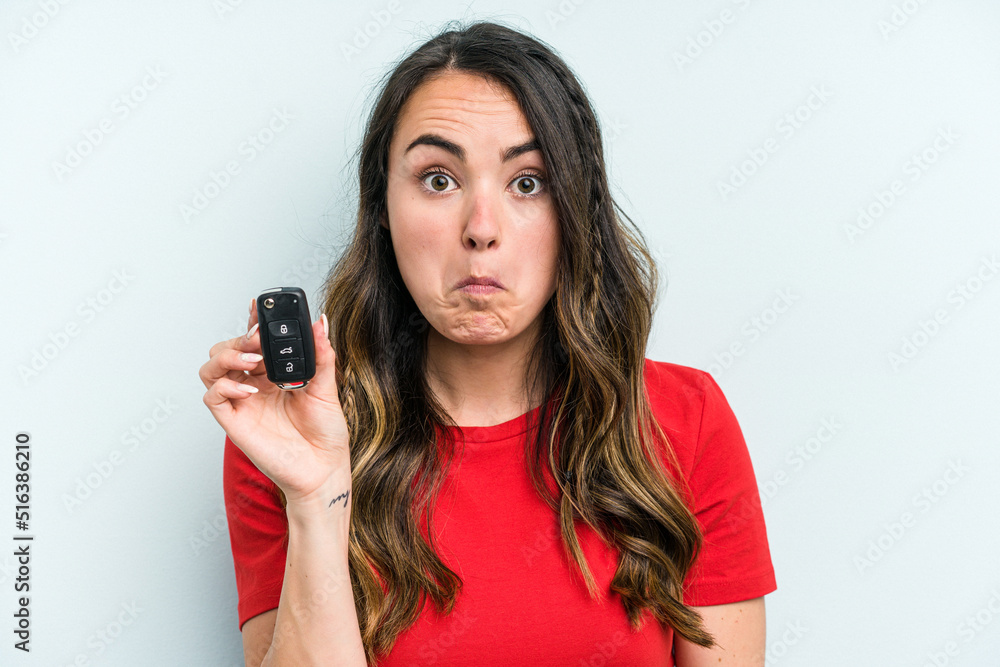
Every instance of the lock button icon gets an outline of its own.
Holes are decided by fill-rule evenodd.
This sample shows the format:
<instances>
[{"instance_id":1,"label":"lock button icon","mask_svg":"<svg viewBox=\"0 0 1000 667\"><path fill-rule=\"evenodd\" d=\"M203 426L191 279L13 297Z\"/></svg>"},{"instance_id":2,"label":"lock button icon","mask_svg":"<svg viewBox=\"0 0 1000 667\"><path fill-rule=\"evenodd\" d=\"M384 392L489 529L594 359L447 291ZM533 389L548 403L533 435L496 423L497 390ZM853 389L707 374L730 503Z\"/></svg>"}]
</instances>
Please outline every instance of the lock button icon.
<instances>
[{"instance_id":1,"label":"lock button icon","mask_svg":"<svg viewBox=\"0 0 1000 667\"><path fill-rule=\"evenodd\" d=\"M279 320L268 324L269 333L272 339L291 338L300 338L299 323L294 320Z\"/></svg>"}]
</instances>

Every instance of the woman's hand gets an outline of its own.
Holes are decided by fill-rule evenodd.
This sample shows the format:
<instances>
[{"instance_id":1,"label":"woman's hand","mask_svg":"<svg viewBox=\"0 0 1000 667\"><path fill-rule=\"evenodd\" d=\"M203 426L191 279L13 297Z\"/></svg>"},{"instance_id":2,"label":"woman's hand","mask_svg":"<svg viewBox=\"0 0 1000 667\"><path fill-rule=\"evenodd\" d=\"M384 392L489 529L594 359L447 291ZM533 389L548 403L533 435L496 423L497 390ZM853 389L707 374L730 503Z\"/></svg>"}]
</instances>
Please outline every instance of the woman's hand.
<instances>
[{"instance_id":1,"label":"woman's hand","mask_svg":"<svg viewBox=\"0 0 1000 667\"><path fill-rule=\"evenodd\" d=\"M203 401L231 439L263 473L281 489L289 503L308 500L320 492L323 485L335 471L350 471L349 434L338 396L335 372L335 354L329 340L328 325L325 315L312 324L316 355L316 374L304 388L288 391L282 390L268 380L262 359L256 305L252 300L247 334L217 343L210 349L210 360L201 367L199 375L207 389Z\"/></svg>"}]
</instances>

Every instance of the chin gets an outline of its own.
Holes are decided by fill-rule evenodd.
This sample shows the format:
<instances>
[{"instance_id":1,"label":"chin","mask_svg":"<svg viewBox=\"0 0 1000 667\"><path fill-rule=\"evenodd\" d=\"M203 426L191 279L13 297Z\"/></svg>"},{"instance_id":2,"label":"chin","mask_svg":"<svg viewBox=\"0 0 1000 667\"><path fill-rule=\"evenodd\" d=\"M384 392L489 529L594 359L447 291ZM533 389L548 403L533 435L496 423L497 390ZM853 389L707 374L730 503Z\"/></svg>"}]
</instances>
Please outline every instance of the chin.
<instances>
[{"instance_id":1,"label":"chin","mask_svg":"<svg viewBox=\"0 0 1000 667\"><path fill-rule=\"evenodd\" d=\"M475 318L476 322L463 322L451 328L447 337L454 342L466 344L489 344L505 342L509 337L509 329L495 318L484 318L480 316Z\"/></svg>"},{"instance_id":2,"label":"chin","mask_svg":"<svg viewBox=\"0 0 1000 667\"><path fill-rule=\"evenodd\" d=\"M506 331L486 330L462 330L456 333L451 338L453 342L472 345L481 345L501 343L505 342L509 338Z\"/></svg>"}]
</instances>

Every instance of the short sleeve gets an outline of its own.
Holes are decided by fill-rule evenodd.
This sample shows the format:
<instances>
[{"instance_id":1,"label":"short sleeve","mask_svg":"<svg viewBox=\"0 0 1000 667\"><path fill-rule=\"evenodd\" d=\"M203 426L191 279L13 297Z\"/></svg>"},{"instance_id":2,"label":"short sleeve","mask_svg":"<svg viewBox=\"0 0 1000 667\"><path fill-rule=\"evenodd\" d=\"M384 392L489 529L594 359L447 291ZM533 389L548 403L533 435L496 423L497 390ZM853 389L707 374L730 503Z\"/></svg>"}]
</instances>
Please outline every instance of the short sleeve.
<instances>
[{"instance_id":1,"label":"short sleeve","mask_svg":"<svg viewBox=\"0 0 1000 667\"><path fill-rule=\"evenodd\" d=\"M732 603L755 598L777 590L757 484L749 453L740 426L720 387L708 372L696 371L703 394L703 403L687 480L693 511L703 531L704 541L700 553L685 582L684 602L695 607Z\"/></svg>"},{"instance_id":2,"label":"short sleeve","mask_svg":"<svg viewBox=\"0 0 1000 667\"><path fill-rule=\"evenodd\" d=\"M250 618L278 606L281 592L287 549L287 519L277 494L277 488L227 436L225 442L223 479L224 497L237 585L239 628Z\"/></svg>"}]
</instances>

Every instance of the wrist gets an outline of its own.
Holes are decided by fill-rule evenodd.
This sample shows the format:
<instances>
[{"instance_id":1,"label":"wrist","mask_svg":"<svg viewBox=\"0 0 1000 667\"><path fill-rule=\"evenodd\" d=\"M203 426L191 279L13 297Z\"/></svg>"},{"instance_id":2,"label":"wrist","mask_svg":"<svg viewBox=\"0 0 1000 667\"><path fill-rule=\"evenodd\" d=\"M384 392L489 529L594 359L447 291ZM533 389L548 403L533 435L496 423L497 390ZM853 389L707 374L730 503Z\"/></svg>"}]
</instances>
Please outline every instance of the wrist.
<instances>
[{"instance_id":1,"label":"wrist","mask_svg":"<svg viewBox=\"0 0 1000 667\"><path fill-rule=\"evenodd\" d=\"M322 485L313 491L301 496L291 496L286 493L286 511L290 521L294 519L307 520L320 517L325 518L332 516L349 516L353 498L351 474L349 470L332 473Z\"/></svg>"}]
</instances>

